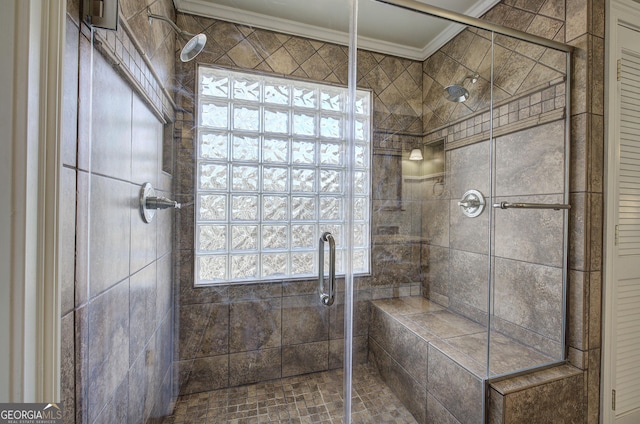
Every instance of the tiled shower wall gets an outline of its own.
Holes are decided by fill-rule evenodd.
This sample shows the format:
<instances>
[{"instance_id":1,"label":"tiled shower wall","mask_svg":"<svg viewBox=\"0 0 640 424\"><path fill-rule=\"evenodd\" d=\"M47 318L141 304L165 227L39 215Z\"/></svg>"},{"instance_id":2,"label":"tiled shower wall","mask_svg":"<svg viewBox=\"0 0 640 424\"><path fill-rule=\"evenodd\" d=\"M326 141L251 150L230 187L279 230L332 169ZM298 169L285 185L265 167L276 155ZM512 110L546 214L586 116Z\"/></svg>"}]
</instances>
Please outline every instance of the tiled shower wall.
<instances>
[{"instance_id":1,"label":"tiled shower wall","mask_svg":"<svg viewBox=\"0 0 640 424\"><path fill-rule=\"evenodd\" d=\"M492 46L492 36L489 32L467 28L424 62L425 142L444 140L447 170L442 189L435 195L432 190L425 190L423 234L428 241L430 250L429 269L425 283L425 296L480 323L486 323L488 297L492 299L492 327L557 359L562 359L562 305L563 213L556 211L495 210L489 206L478 218L468 218L462 214L457 204L467 190L475 189L488 196L492 189L490 185L490 136L495 139L493 201L548 203L564 203L564 158L566 87L566 56L562 53L504 36L496 36ZM564 22L552 16L556 12L546 2L531 22L546 29L544 33L539 29L537 34L555 40ZM474 73L479 75L477 83L465 82L471 97L464 103L448 102L442 95L443 88ZM492 259L495 277L491 295L488 291L486 271L489 260L489 217L494 214L494 233ZM492 10L487 16L497 15Z\"/></svg>"},{"instance_id":2,"label":"tiled shower wall","mask_svg":"<svg viewBox=\"0 0 640 424\"><path fill-rule=\"evenodd\" d=\"M430 82L415 74L420 63L367 52L359 52L359 85L374 91L373 224L374 239L372 276L358 279L360 300L419 293L422 265L430 264L430 275L449 268L451 233L449 220L437 221L438 214L448 214L457 198L434 181L420 182L400 181L403 149L410 147L424 130L444 127L436 118L458 119L451 129L451 140L459 149L448 154L448 164L459 163L464 170L465 159L473 149L487 149L480 143L463 148L471 138L482 139L486 118L470 115L482 109L477 103L471 111L446 109L456 106L445 104L439 109L425 105L422 121L422 98L418 103L412 93L421 92L428 97ZM277 283L266 286L192 289L193 210L178 216L179 254L177 273L180 294L179 347L181 392L187 393L292 373L284 367L312 358L313 366L294 365L299 370L315 370L336 363L340 334L327 328L340 329L339 319L316 305L314 283ZM571 265L572 269L570 331L572 361L587 372L589 384L588 396L592 420L597 414L597 359L599 355L599 272L586 269L599 269L598 242L601 236L601 196L580 194L586 180L594 181L587 190L601 190L601 128L591 133L591 123L602 122L598 114L590 114L592 105L601 113L599 100L602 76L594 62L587 62L587 48L601 58L597 37L581 35L579 48L574 55L572 129L572 164ZM193 32L204 31L215 41L202 56L201 62L236 68L270 72L346 84L346 49L320 42L179 14L178 22ZM581 30L601 33L602 9L590 4L549 0L526 4L505 1L488 13L485 19L558 40L571 42ZM190 65L178 72L184 96L178 100L186 113L178 115L178 131L182 140L177 153L178 192L184 202L192 201L193 173L193 100L194 68ZM562 107L564 89L560 80L558 85L502 105L496 112L497 125L512 123ZM255 329L266 341L235 347L231 329L244 319L242 314L231 312L236 297L246 303L244 307L267 311L275 319ZM532 137L547 139L550 133L561 139L565 129L548 118L544 129L512 136L504 134L502 144L521 144ZM483 308L473 308L475 290L486 284L474 278L474 287L467 287L467 299L460 298L457 309L481 321ZM289 342L284 335L293 316L311 324L303 339ZM462 266L482 254L466 248L454 253L454 268L464 271ZM359 316L357 328L360 341L366 333L365 314ZM543 294L557 312L558 294L552 290ZM201 309L217 312L203 321L199 318ZM446 200L439 207L429 203L434 195ZM451 304L447 287L442 289L442 302ZM286 303L311 306L292 312ZM456 221L455 226L462 242L464 224ZM456 46L448 45L440 53L456 54ZM459 80L463 75L453 67L450 78ZM512 230L520 225L517 220L503 223ZM260 364L250 373L245 372L250 361ZM512 52L504 39L500 51L506 54ZM250 350L269 345L271 359L265 359L266 349ZM540 60L547 65L555 65L554 58ZM556 222L544 230L550 233L558 226ZM432 241L441 237L429 247L425 247L424 239ZM556 332L558 323L552 323L546 328ZM594 336L590 346L586 338L590 330ZM290 355L303 349L307 357ZM504 85L504 97L514 94ZM394 270L389 275L380 271L384 268ZM555 352L557 345L552 344L547 348ZM585 83L593 76L594 86ZM530 273L546 272L544 267ZM463 33L462 38L479 34ZM425 64L425 75L429 74L429 65ZM465 121L467 115L472 116L473 122ZM359 352L367 351L360 342ZM366 312L366 302L359 309Z\"/></svg>"},{"instance_id":3,"label":"tiled shower wall","mask_svg":"<svg viewBox=\"0 0 640 424\"><path fill-rule=\"evenodd\" d=\"M165 123L172 119L172 101L162 87L173 79L173 31L158 24L148 27L145 2L151 4L155 12L173 16L172 1L120 1L120 24L117 32L99 31L95 34L95 49L91 44L92 32L80 21L79 0L69 0L67 8L63 108L63 152L62 189L63 195L62 376L62 397L65 423L125 422L142 423L164 416L174 396L172 364L173 324L173 260L172 211L159 212L151 225L142 221L137 207L141 183L151 182L160 195L172 197L172 177L162 169L171 167L163 156L164 136L172 137L172 131L165 131Z\"/></svg>"},{"instance_id":4,"label":"tiled shower wall","mask_svg":"<svg viewBox=\"0 0 640 424\"><path fill-rule=\"evenodd\" d=\"M193 288L193 206L177 214L178 259L175 279L179 286L178 343L175 355L179 362L180 393L191 393L275 378L341 367L343 355L343 295L338 293L336 306L329 308L321 306L317 294L317 281L289 281L221 287ZM359 52L360 86L373 92L373 225L372 276L357 278L358 294L356 307L355 344L356 358L360 363L367 360L368 299L421 293L423 246L420 236L419 214L407 201L401 209L400 161L403 145L420 140L422 106L421 102L422 66L419 62L367 52ZM296 37L178 13L178 25L193 33L204 32L209 40L204 52L197 58L200 63L290 76L328 83L347 84L347 47ZM176 72L180 87L177 101L184 110L177 114L176 128L181 139L177 146L177 197L185 203L193 201L194 151L194 108L195 64L180 65Z\"/></svg>"},{"instance_id":5,"label":"tiled shower wall","mask_svg":"<svg viewBox=\"0 0 640 424\"><path fill-rule=\"evenodd\" d=\"M560 41L574 46L570 79L572 100L570 115L571 146L570 181L569 266L568 354L571 364L583 370L585 386L583 403L588 423L597 423L599 418L599 396L601 331L602 243L603 221L602 196L603 191L604 53L604 1L564 0L544 0L528 2L505 0L489 11L483 19L502 25ZM424 193L433 193L426 202L424 216L431 216L442 225L425 226L425 236L432 244L429 249L429 285L426 290L447 296L450 282L442 272L448 271L453 250L451 244L457 237L448 233L459 225L445 216L454 206L438 200L457 197L445 190L435 191L428 189ZM464 118L473 115L473 110L438 109L426 106L424 119L425 132L434 126L445 129L432 138L447 136L454 147L460 147L484 131L485 117ZM501 106L497 111L497 125L510 124L512 117L519 119L521 114L530 114L534 105L542 113L550 111L548 103L559 101L557 94L543 89L539 98L530 96L524 101ZM506 230L501 237L511 237L530 225L508 220L496 223L496 231ZM459 40L442 50L455 59L460 44L470 46L471 34L463 34ZM538 167L537 154L528 144L520 157L524 159L523 168L527 165L525 156L530 156L536 163L529 163L530 169ZM554 304L558 294L548 293L542 299L541 305ZM439 118L449 116L459 122L448 129ZM528 309L524 304L528 295L525 290L517 302L517 308ZM542 251L521 252L516 255L526 253L526 257L541 258ZM460 79L463 75L455 65L451 70ZM455 162L455 150L450 150L449 164ZM445 282L445 286L431 288L431 283ZM428 98L429 82L424 82L424 93ZM537 136L524 132L525 141ZM482 149L481 144L470 144L469 148ZM446 298L439 298L443 304L451 300ZM552 228L543 226L547 235ZM500 232L495 236L500 243ZM553 200L541 198L547 203ZM425 73L431 72L426 66ZM549 157L542 164L548 163Z\"/></svg>"}]
</instances>

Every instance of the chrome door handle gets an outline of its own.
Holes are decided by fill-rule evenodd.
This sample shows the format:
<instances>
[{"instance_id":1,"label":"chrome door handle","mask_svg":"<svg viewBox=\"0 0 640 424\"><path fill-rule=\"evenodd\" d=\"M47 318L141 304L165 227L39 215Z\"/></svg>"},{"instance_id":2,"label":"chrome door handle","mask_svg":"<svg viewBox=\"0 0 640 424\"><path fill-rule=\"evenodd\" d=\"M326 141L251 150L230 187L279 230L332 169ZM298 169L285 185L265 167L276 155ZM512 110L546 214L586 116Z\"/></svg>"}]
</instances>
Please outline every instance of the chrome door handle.
<instances>
[{"instance_id":1,"label":"chrome door handle","mask_svg":"<svg viewBox=\"0 0 640 424\"><path fill-rule=\"evenodd\" d=\"M335 240L330 232L324 232L319 239L319 291L322 304L326 306L330 306L334 303L335 297ZM324 271L324 245L327 240L329 243L329 286L328 293L325 293L324 280L325 280Z\"/></svg>"}]
</instances>

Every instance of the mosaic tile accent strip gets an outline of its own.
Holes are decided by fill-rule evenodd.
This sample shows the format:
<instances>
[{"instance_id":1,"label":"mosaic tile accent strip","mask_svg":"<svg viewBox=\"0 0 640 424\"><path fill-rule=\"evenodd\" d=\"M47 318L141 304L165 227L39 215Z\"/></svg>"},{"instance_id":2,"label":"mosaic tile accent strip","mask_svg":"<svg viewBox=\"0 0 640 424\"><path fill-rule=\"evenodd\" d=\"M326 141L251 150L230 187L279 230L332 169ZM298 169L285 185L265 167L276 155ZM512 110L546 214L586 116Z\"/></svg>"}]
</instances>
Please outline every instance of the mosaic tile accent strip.
<instances>
[{"instance_id":1,"label":"mosaic tile accent strip","mask_svg":"<svg viewBox=\"0 0 640 424\"><path fill-rule=\"evenodd\" d=\"M178 399L173 415L166 417L163 424L172 424L205 423L209 424L226 423L343 423L343 370L330 371L304 375L243 386L183 396ZM354 368L354 392L352 404L352 422L359 423L383 424L416 423L414 418L387 386L383 383L374 367L367 365Z\"/></svg>"},{"instance_id":2,"label":"mosaic tile accent strip","mask_svg":"<svg viewBox=\"0 0 640 424\"><path fill-rule=\"evenodd\" d=\"M120 15L118 31L114 31L99 29L95 30L96 46L113 64L143 98L156 114L158 118L164 121L174 121L177 107L169 93L166 89L163 82L151 63L129 25L124 17Z\"/></svg>"}]
</instances>

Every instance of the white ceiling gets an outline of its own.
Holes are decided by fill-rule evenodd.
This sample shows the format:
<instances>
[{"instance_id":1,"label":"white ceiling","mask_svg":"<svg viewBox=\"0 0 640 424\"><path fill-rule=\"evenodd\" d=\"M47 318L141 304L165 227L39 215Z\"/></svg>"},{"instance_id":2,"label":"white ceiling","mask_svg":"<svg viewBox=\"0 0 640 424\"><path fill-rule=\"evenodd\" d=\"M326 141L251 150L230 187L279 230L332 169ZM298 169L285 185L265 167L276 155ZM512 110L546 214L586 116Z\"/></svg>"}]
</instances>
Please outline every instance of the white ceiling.
<instances>
[{"instance_id":1,"label":"white ceiling","mask_svg":"<svg viewBox=\"0 0 640 424\"><path fill-rule=\"evenodd\" d=\"M178 11L252 26L333 43L348 44L349 13L349 0L173 0ZM358 0L358 47L365 49L422 61L436 51L463 28L462 26L371 0ZM418 0L438 7L474 17L479 17L496 4L499 0Z\"/></svg>"}]
</instances>

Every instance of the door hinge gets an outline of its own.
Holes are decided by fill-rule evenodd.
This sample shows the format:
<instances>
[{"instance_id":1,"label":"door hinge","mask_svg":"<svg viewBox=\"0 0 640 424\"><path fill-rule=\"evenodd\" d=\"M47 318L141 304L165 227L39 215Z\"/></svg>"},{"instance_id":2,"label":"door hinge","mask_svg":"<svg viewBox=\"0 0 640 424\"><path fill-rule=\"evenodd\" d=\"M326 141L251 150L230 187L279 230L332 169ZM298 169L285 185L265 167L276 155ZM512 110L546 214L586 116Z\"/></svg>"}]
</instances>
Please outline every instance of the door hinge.
<instances>
[{"instance_id":1,"label":"door hinge","mask_svg":"<svg viewBox=\"0 0 640 424\"><path fill-rule=\"evenodd\" d=\"M621 59L618 59L617 62L617 81L620 81L621 77Z\"/></svg>"},{"instance_id":2,"label":"door hinge","mask_svg":"<svg viewBox=\"0 0 640 424\"><path fill-rule=\"evenodd\" d=\"M616 389L612 390L612 410L616 410Z\"/></svg>"},{"instance_id":3,"label":"door hinge","mask_svg":"<svg viewBox=\"0 0 640 424\"><path fill-rule=\"evenodd\" d=\"M619 241L619 225L616 225L615 228L615 238L614 242L616 246L618 245Z\"/></svg>"}]
</instances>

